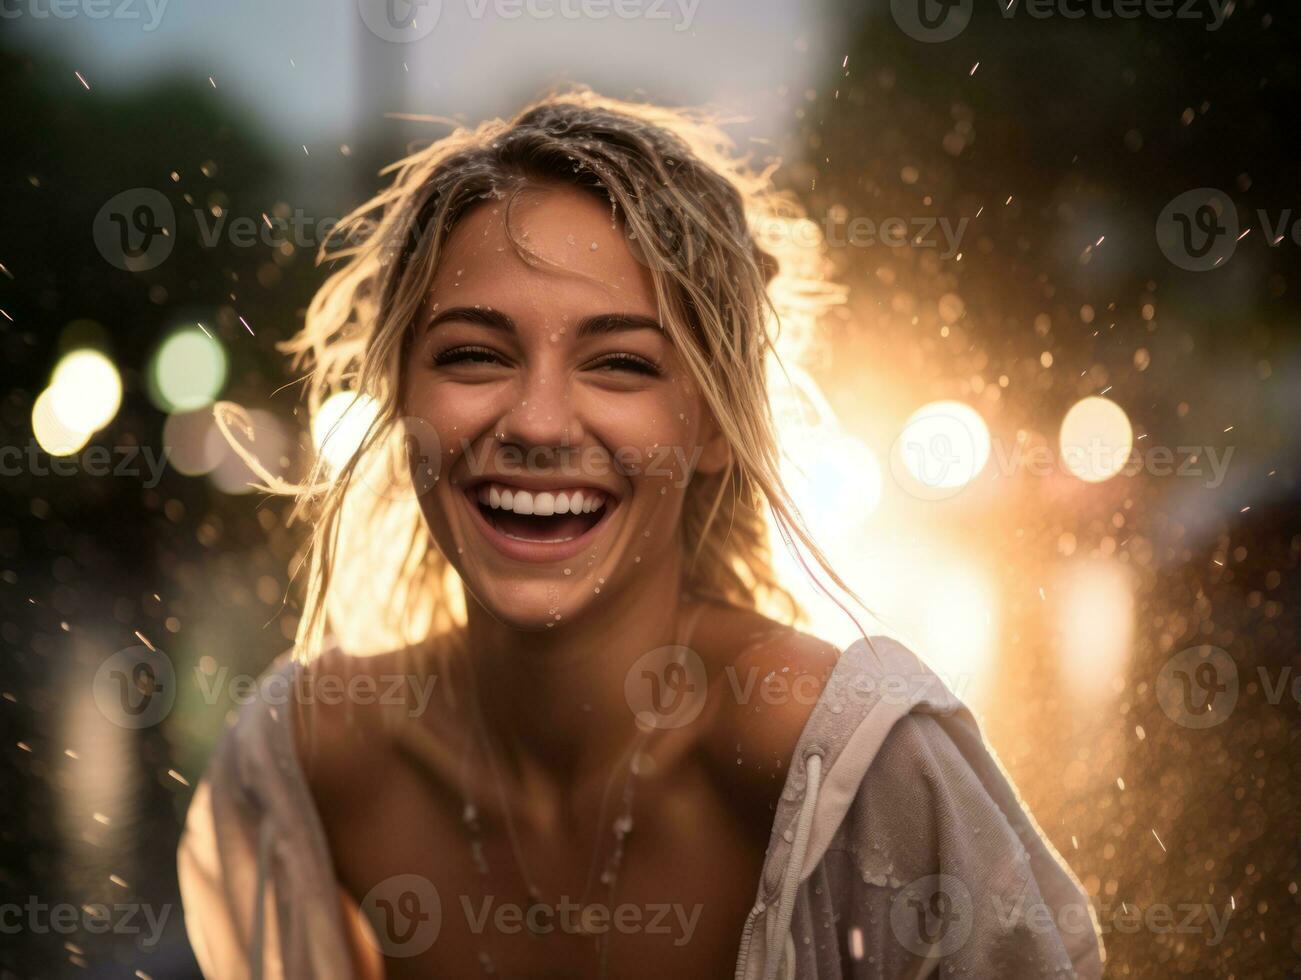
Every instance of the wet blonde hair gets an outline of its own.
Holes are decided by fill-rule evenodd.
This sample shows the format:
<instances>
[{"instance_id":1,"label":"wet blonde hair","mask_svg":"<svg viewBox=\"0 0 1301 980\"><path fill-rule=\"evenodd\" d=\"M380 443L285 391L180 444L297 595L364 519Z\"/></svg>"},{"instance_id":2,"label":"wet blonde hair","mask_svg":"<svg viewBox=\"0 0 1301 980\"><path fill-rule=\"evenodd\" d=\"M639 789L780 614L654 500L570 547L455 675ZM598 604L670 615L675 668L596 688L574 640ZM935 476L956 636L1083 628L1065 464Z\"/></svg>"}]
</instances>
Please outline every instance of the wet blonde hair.
<instances>
[{"instance_id":1,"label":"wet blonde hair","mask_svg":"<svg viewBox=\"0 0 1301 980\"><path fill-rule=\"evenodd\" d=\"M704 114L620 101L580 89L552 93L507 119L459 129L386 168L392 183L340 222L317 258L335 269L311 301L303 329L282 347L307 374L305 398L314 420L328 395L346 389L366 395L376 412L357 453L335 473L320 460L298 493L294 516L313 523L297 651L307 660L321 652L327 634L347 652L368 653L411 646L464 620L463 597L450 566L424 525L414 486L397 493L375 493L374 473L390 471L402 456L401 382L408 341L452 228L477 203L511 196L526 184L564 184L592 193L610 206L637 258L648 266L665 329L730 447L729 462L719 475L695 474L687 490L680 529L687 569L684 589L703 598L797 620L801 610L774 573L769 546L769 522L812 572L809 558L840 589L852 596L811 538L783 485L768 383L778 341L796 351L827 308L843 296L823 275L821 249L786 249L793 236L772 232L804 219L796 200L773 189L770 168L759 173L738 157L717 124Z\"/></svg>"}]
</instances>

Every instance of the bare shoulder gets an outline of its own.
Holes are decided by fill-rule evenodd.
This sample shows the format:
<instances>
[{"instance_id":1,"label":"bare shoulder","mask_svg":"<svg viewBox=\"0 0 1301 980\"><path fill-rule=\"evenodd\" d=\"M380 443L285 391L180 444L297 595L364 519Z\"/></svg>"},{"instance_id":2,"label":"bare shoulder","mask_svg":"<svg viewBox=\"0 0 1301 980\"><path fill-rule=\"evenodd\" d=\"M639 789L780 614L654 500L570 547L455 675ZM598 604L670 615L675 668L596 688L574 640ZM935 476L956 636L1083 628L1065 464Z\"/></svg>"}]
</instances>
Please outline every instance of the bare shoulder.
<instances>
[{"instance_id":1,"label":"bare shoulder","mask_svg":"<svg viewBox=\"0 0 1301 980\"><path fill-rule=\"evenodd\" d=\"M380 761L391 745L398 724L431 715L440 695L437 661L425 652L407 649L359 657L333 647L300 668L293 698L296 743L299 758L310 783L319 788L325 783L341 780L352 786Z\"/></svg>"},{"instance_id":2,"label":"bare shoulder","mask_svg":"<svg viewBox=\"0 0 1301 980\"><path fill-rule=\"evenodd\" d=\"M840 658L837 648L824 640L751 611L712 605L699 626L700 653L709 671L713 721L709 739L710 752L718 764L745 785L756 784L765 793L776 772L783 775L808 720Z\"/></svg>"}]
</instances>

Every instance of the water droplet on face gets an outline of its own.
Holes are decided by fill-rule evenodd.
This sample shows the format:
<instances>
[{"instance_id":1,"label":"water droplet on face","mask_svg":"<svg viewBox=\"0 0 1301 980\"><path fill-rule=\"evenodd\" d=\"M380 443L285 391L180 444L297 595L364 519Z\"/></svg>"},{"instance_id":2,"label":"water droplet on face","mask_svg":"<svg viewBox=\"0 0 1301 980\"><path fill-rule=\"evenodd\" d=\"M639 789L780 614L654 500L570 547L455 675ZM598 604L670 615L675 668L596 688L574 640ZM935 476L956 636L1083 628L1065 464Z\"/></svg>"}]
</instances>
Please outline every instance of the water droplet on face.
<instances>
[{"instance_id":1,"label":"water droplet on face","mask_svg":"<svg viewBox=\"0 0 1301 980\"><path fill-rule=\"evenodd\" d=\"M594 252L598 250L598 243L594 241L590 245L590 250Z\"/></svg>"},{"instance_id":2,"label":"water droplet on face","mask_svg":"<svg viewBox=\"0 0 1301 980\"><path fill-rule=\"evenodd\" d=\"M564 568L563 570L563 574L567 576L568 576L572 574L572 569L568 568Z\"/></svg>"}]
</instances>

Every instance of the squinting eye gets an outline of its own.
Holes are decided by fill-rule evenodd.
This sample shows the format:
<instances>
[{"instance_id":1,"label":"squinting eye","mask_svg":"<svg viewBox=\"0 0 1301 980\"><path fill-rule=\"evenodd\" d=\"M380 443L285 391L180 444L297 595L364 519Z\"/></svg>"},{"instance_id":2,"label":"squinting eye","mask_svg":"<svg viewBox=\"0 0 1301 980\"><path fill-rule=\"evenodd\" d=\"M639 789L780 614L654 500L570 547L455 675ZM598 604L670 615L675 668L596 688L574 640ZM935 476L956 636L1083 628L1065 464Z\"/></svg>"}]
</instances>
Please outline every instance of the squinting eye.
<instances>
[{"instance_id":1,"label":"squinting eye","mask_svg":"<svg viewBox=\"0 0 1301 980\"><path fill-rule=\"evenodd\" d=\"M433 363L437 366L442 366L460 363L485 364L498 363L502 360L497 353L489 348L476 346L464 346L450 349L434 356Z\"/></svg>"},{"instance_id":2,"label":"squinting eye","mask_svg":"<svg viewBox=\"0 0 1301 980\"><path fill-rule=\"evenodd\" d=\"M657 378L661 373L659 367L649 360L630 353L617 353L600 358L591 364L589 368L594 370L609 369L627 371Z\"/></svg>"}]
</instances>

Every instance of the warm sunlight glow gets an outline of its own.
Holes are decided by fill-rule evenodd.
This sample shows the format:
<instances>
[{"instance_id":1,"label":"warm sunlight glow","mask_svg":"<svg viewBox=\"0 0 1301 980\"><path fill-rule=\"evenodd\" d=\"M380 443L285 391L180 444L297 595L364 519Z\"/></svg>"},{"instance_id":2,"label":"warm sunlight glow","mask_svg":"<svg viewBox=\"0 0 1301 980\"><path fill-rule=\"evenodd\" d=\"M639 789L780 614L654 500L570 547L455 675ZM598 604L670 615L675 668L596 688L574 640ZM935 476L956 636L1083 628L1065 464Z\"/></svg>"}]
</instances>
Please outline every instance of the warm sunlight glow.
<instances>
[{"instance_id":1,"label":"warm sunlight glow","mask_svg":"<svg viewBox=\"0 0 1301 980\"><path fill-rule=\"evenodd\" d=\"M322 403L312 422L313 443L329 469L336 472L348 463L357 451L377 414L377 407L370 397L349 391L341 391L333 394Z\"/></svg>"},{"instance_id":2,"label":"warm sunlight glow","mask_svg":"<svg viewBox=\"0 0 1301 980\"><path fill-rule=\"evenodd\" d=\"M1115 680L1125 675L1131 654L1134 626L1133 583L1128 569L1113 559L1077 561L1062 571L1053 598L1057 616L1058 648L1063 687L1075 700L1090 703L1104 697Z\"/></svg>"},{"instance_id":3,"label":"warm sunlight glow","mask_svg":"<svg viewBox=\"0 0 1301 980\"><path fill-rule=\"evenodd\" d=\"M859 440L844 433L834 432L822 435L804 446L798 460L787 460L782 475L800 512L818 539L844 534L867 520L880 504L882 492L882 473L880 465L871 450Z\"/></svg>"}]
</instances>

